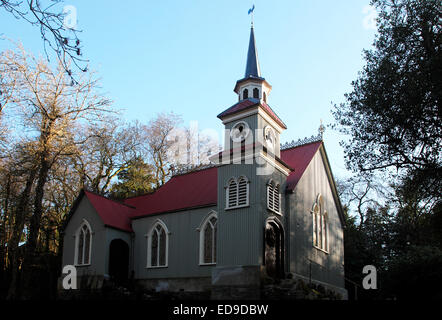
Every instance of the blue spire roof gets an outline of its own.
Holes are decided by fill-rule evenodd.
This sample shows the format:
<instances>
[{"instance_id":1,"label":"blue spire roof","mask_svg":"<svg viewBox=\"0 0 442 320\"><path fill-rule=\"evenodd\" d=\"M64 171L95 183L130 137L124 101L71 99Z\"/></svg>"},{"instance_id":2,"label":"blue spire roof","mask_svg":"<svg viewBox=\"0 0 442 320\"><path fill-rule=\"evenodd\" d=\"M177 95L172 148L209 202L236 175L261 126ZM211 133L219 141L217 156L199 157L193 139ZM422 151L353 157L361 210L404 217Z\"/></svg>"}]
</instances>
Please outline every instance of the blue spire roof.
<instances>
[{"instance_id":1,"label":"blue spire roof","mask_svg":"<svg viewBox=\"0 0 442 320\"><path fill-rule=\"evenodd\" d=\"M261 74L259 64L255 41L254 30L253 26L252 24L251 30L249 44L245 74L245 78L252 77L256 77L260 78Z\"/></svg>"}]
</instances>

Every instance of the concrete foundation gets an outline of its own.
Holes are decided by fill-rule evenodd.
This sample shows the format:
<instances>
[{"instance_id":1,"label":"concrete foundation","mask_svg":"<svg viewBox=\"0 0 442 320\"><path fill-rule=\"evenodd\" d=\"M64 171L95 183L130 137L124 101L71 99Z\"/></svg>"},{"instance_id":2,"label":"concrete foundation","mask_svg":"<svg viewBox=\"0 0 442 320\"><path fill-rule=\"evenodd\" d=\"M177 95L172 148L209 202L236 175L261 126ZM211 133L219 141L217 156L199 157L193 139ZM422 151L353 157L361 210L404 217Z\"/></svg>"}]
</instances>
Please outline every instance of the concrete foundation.
<instances>
[{"instance_id":1,"label":"concrete foundation","mask_svg":"<svg viewBox=\"0 0 442 320\"><path fill-rule=\"evenodd\" d=\"M197 292L211 291L211 277L199 277L197 278L180 278L158 279L137 279L136 282L143 287L149 290L160 292L164 291L167 292L178 292L180 291Z\"/></svg>"},{"instance_id":2,"label":"concrete foundation","mask_svg":"<svg viewBox=\"0 0 442 320\"><path fill-rule=\"evenodd\" d=\"M339 294L343 301L344 300L348 300L348 293L346 289L341 287L334 286L330 284L312 279L308 279L310 278L295 273L291 273L292 276L294 280L301 280L305 283L310 283L323 286L324 288L332 291L336 293L337 294Z\"/></svg>"},{"instance_id":3,"label":"concrete foundation","mask_svg":"<svg viewBox=\"0 0 442 320\"><path fill-rule=\"evenodd\" d=\"M217 267L212 270L212 284L211 299L216 300L234 300L238 299L245 300L256 300L260 298L260 293L261 273L260 266L234 266L230 267Z\"/></svg>"}]
</instances>

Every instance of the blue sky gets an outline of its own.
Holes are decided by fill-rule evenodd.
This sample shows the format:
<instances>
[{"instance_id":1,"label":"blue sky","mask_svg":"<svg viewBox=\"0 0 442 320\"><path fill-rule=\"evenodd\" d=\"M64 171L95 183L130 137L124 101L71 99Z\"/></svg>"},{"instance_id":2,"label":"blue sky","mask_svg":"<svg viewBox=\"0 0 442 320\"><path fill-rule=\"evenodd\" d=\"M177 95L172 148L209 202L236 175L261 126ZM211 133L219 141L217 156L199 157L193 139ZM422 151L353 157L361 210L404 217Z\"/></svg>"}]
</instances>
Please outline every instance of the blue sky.
<instances>
[{"instance_id":1,"label":"blue sky","mask_svg":"<svg viewBox=\"0 0 442 320\"><path fill-rule=\"evenodd\" d=\"M344 0L336 1L318 0L184 1L102 1L70 0L63 4L76 7L77 26L82 32L79 37L82 41L84 57L88 59L90 67L99 73L103 90L114 102L116 107L124 109L124 117L128 120L138 120L146 122L160 112L172 111L183 116L185 126L196 120L200 129L214 129L222 136L223 125L216 115L237 102L237 96L233 91L234 83L244 75L250 28L250 17L246 12L255 4L254 19L256 41L262 75L274 87L267 101L289 128L281 136L282 143L317 134L321 118L326 125L334 121L331 113L332 103L344 102L344 93L351 91L351 82L364 65L362 50L370 48L376 31L367 26L369 0ZM38 28L17 20L4 11L0 11L0 32L3 36L23 42L24 46L35 54L44 54ZM328 128L324 136L325 144L334 174L338 178L346 175L342 149L339 145L342 135ZM10 46L7 41L1 40L0 51Z\"/></svg>"}]
</instances>

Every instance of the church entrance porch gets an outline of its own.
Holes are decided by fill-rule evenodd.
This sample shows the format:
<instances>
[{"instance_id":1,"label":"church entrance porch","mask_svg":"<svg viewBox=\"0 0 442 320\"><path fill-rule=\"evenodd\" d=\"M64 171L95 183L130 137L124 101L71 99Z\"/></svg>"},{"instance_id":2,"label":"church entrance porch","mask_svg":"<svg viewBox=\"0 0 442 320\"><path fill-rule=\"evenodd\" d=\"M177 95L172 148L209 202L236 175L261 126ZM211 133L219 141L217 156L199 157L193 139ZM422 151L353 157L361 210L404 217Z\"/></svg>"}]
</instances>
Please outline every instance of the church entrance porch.
<instances>
[{"instance_id":1,"label":"church entrance porch","mask_svg":"<svg viewBox=\"0 0 442 320\"><path fill-rule=\"evenodd\" d=\"M281 225L276 220L272 219L267 221L266 223L264 235L264 264L267 275L272 278L284 278L284 238L283 229Z\"/></svg>"}]
</instances>

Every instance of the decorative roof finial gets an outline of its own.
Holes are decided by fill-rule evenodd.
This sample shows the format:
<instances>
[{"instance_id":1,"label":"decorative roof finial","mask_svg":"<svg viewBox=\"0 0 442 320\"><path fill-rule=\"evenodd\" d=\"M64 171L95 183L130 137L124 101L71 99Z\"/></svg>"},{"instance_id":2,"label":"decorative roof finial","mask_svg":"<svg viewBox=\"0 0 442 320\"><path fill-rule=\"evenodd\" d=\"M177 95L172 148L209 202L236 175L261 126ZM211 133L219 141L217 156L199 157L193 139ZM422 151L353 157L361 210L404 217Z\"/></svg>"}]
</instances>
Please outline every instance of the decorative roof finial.
<instances>
[{"instance_id":1,"label":"decorative roof finial","mask_svg":"<svg viewBox=\"0 0 442 320\"><path fill-rule=\"evenodd\" d=\"M320 125L318 130L321 140L323 139L323 135L325 130L325 125L324 127L323 122L321 118L320 121Z\"/></svg>"},{"instance_id":2,"label":"decorative roof finial","mask_svg":"<svg viewBox=\"0 0 442 320\"><path fill-rule=\"evenodd\" d=\"M248 10L248 14L250 15L251 13L251 26L253 29L253 12L255 8L254 3L252 7L252 8Z\"/></svg>"}]
</instances>

